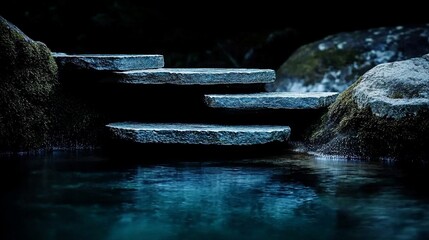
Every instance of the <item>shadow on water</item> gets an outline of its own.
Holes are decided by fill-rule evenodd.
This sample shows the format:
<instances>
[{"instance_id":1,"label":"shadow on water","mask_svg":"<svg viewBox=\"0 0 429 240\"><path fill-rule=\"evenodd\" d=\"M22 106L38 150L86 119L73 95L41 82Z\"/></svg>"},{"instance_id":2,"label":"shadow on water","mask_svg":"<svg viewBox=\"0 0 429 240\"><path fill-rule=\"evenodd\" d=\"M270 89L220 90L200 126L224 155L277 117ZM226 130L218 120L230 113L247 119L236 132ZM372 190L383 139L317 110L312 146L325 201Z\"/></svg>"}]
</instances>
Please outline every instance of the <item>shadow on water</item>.
<instances>
[{"instance_id":1,"label":"shadow on water","mask_svg":"<svg viewBox=\"0 0 429 240\"><path fill-rule=\"evenodd\" d=\"M114 155L104 152L54 152L50 154L29 157L1 158L4 165L1 184L2 190L1 206L3 227L1 239L176 239L263 239L427 239L429 235L429 190L423 185L429 181L428 169L421 166L387 164L318 157L286 151L266 155L254 153L241 158L227 151L215 154L205 150L201 152L210 156L205 158L193 156L187 159L186 155L176 158L175 146L171 148L152 149L152 151L172 151L161 158L150 159L145 153L133 158L131 153Z\"/></svg>"}]
</instances>

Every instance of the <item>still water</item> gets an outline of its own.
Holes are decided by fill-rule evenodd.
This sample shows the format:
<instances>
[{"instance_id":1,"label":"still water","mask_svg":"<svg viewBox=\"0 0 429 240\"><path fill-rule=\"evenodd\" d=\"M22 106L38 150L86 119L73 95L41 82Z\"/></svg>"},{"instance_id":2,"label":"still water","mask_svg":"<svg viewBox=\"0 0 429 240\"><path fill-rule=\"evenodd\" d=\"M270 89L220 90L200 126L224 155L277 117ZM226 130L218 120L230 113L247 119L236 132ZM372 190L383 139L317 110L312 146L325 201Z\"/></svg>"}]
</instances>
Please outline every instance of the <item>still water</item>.
<instances>
[{"instance_id":1,"label":"still water","mask_svg":"<svg viewBox=\"0 0 429 240\"><path fill-rule=\"evenodd\" d=\"M128 239L297 239L429 239L429 176L427 169L400 166L384 163L373 163L318 157L292 153L265 158L195 161L173 160L148 163L137 161L121 163L121 159L109 159L96 154L73 154L55 153L29 162L15 164L9 169L2 169L3 175L2 181L1 214L2 227L0 239Z\"/></svg>"}]
</instances>

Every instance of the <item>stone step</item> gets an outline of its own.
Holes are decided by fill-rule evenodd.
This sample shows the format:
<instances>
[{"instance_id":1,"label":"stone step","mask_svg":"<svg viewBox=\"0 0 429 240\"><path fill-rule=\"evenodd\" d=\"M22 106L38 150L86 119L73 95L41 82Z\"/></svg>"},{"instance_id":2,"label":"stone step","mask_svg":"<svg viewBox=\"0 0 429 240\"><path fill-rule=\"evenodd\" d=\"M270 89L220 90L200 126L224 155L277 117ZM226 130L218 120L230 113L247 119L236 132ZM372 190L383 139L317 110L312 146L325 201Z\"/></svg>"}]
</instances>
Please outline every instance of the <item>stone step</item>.
<instances>
[{"instance_id":1,"label":"stone step","mask_svg":"<svg viewBox=\"0 0 429 240\"><path fill-rule=\"evenodd\" d=\"M269 92L267 93L241 94L211 94L205 95L205 101L208 106L212 108L244 110L285 109L283 110L304 109L317 109L327 107L335 101L338 95L338 92L308 92L304 93L294 92Z\"/></svg>"},{"instance_id":2,"label":"stone step","mask_svg":"<svg viewBox=\"0 0 429 240\"><path fill-rule=\"evenodd\" d=\"M275 71L268 69L238 69L230 68L232 69L196 68L162 68L160 69L138 70L134 71L116 72L114 77L112 80L119 83L136 84L156 84L191 85L214 85L237 84L262 84L275 82Z\"/></svg>"},{"instance_id":3,"label":"stone step","mask_svg":"<svg viewBox=\"0 0 429 240\"><path fill-rule=\"evenodd\" d=\"M53 53L53 56L60 68L87 70L115 71L124 71L140 69L147 69L162 68L164 65L164 59L162 55L131 55L109 54L91 54L73 55L69 55L62 53Z\"/></svg>"},{"instance_id":4,"label":"stone step","mask_svg":"<svg viewBox=\"0 0 429 240\"><path fill-rule=\"evenodd\" d=\"M288 126L271 126L265 125L247 126L225 125L199 124L171 123L172 124L160 123L143 123L122 122L118 123L113 123L106 125L117 139L130 141L138 143L152 143L175 144L213 145L228 145L233 146L256 145L274 142L286 142L289 138L291 130Z\"/></svg>"}]
</instances>

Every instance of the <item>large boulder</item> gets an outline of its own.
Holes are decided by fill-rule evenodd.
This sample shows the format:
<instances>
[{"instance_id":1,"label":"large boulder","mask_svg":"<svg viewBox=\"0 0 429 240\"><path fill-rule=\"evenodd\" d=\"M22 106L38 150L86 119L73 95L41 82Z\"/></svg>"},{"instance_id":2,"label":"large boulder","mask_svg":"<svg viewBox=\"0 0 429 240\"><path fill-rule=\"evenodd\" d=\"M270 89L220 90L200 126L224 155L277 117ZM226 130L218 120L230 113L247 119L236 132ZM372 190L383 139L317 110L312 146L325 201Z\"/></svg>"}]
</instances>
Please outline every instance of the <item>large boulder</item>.
<instances>
[{"instance_id":1,"label":"large boulder","mask_svg":"<svg viewBox=\"0 0 429 240\"><path fill-rule=\"evenodd\" d=\"M50 51L45 44L32 40L28 37L15 26L0 16L0 125L0 150L11 150L15 151L39 148L45 145L49 134L48 132L50 123L49 111L51 98L57 84L57 66L52 56Z\"/></svg>"},{"instance_id":2,"label":"large boulder","mask_svg":"<svg viewBox=\"0 0 429 240\"><path fill-rule=\"evenodd\" d=\"M349 88L340 95L324 117L320 126L313 134L310 139L317 151L330 154L365 157L388 157L408 160L429 159L429 149L426 145L429 141L429 56L402 61L380 64L366 73Z\"/></svg>"},{"instance_id":3,"label":"large boulder","mask_svg":"<svg viewBox=\"0 0 429 240\"><path fill-rule=\"evenodd\" d=\"M369 29L370 30L342 33L326 37L325 39L302 46L281 66L277 72L277 81L273 84L267 85L267 90L272 91L298 91L302 92L315 91L337 91L342 92L368 70L377 65L383 63L397 61L421 56L429 51L429 25L417 27L404 27L400 26L396 27Z\"/></svg>"}]
</instances>

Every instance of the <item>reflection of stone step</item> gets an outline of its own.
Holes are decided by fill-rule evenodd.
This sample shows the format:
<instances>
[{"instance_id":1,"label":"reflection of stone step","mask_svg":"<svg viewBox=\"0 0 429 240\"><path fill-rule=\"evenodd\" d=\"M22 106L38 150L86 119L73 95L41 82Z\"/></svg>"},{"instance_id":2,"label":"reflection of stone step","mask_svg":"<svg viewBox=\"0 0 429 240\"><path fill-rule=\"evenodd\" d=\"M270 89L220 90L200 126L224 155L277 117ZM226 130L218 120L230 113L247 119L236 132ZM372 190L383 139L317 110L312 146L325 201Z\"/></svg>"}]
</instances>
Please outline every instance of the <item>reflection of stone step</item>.
<instances>
[{"instance_id":1,"label":"reflection of stone step","mask_svg":"<svg viewBox=\"0 0 429 240\"><path fill-rule=\"evenodd\" d=\"M172 68L163 68L159 69L141 70L121 72L116 72L113 81L121 83L136 84L163 84L186 85L213 85L236 84L251 84L270 83L275 81L275 71L266 69L220 69L200 68L202 69L194 68L180 68L176 69Z\"/></svg>"},{"instance_id":2,"label":"reflection of stone step","mask_svg":"<svg viewBox=\"0 0 429 240\"><path fill-rule=\"evenodd\" d=\"M61 53L54 53L53 55L57 63L61 68L76 69L92 70L115 71L122 71L140 69L147 69L160 68L164 66L164 59L162 55L127 55L105 54L97 54L69 55Z\"/></svg>"},{"instance_id":3,"label":"reflection of stone step","mask_svg":"<svg viewBox=\"0 0 429 240\"><path fill-rule=\"evenodd\" d=\"M287 126L269 126L265 125L253 126L233 126L202 124L191 124L175 123L171 124L159 123L134 123L125 122L121 123L116 123L108 124L107 126L116 138L139 143L155 143L178 144L216 145L253 145L264 144L274 142L286 142L289 138L291 129Z\"/></svg>"},{"instance_id":4,"label":"reflection of stone step","mask_svg":"<svg viewBox=\"0 0 429 240\"><path fill-rule=\"evenodd\" d=\"M256 110L271 109L317 109L326 107L333 103L337 97L339 93L329 92L309 92L305 93L287 92L271 92L267 93L245 94L216 94L206 95L205 98L206 104L210 107L214 108L231 109L241 110L242 109Z\"/></svg>"}]
</instances>

